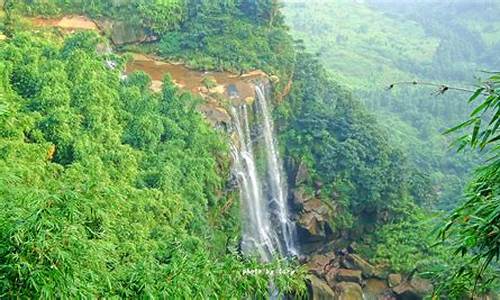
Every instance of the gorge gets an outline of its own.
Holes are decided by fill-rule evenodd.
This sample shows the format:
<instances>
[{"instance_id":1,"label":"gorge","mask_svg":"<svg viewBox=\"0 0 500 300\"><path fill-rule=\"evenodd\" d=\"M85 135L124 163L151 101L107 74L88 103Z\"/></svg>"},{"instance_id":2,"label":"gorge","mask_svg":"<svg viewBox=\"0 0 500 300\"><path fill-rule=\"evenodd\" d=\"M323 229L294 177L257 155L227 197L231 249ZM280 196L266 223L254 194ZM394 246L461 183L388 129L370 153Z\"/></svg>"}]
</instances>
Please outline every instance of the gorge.
<instances>
[{"instance_id":1,"label":"gorge","mask_svg":"<svg viewBox=\"0 0 500 300\"><path fill-rule=\"evenodd\" d=\"M374 110L390 91L351 90L351 85L381 89L380 81L396 78L414 65L406 61L419 58L437 68L433 56L445 58L449 50L462 51L451 43L441 45L418 25L428 19L411 15L411 6L406 18L418 20L400 23L387 20L407 7L377 7L376 1L180 0L0 0L0 221L0 299L102 298L179 299L293 299L380 300L494 298L498 285L498 265L481 257L480 242L494 249L496 219L486 215L496 210L498 176L495 172L480 174L488 182L480 194L472 183L465 195L480 198L486 209L458 211L452 219L436 208L455 206L464 184L451 179L471 169L461 152L448 159L444 148L454 137L438 133L454 123L428 122L413 107L442 111L444 121L458 121L470 112L460 105L460 114L446 108L456 96L429 98L427 91L417 93L424 101L416 103L409 93L390 94L387 110ZM484 62L494 56L495 24L484 29L479 21L449 27L460 33L466 25L484 32L486 55L478 54ZM475 95L476 102L490 99L472 113L485 109L496 99L496 74ZM496 140L493 128L485 133L475 115L475 133ZM463 239L487 220L493 220L479 237ZM438 242L434 229L449 221ZM344 14L344 7L367 17L363 19ZM399 123L389 108L409 119ZM409 28L412 33L409 44L404 31ZM434 206L439 196L446 206ZM389 24L399 30L378 29ZM499 115L484 113L481 118Z\"/></svg>"}]
</instances>

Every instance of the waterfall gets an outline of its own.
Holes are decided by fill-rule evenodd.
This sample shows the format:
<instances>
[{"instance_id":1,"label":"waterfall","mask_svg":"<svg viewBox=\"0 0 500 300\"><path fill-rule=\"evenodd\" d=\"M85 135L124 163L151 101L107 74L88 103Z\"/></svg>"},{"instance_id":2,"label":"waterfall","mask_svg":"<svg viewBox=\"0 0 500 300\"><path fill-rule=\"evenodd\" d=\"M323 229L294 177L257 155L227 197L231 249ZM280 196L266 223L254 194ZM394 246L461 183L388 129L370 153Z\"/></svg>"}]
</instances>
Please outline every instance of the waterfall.
<instances>
[{"instance_id":1,"label":"waterfall","mask_svg":"<svg viewBox=\"0 0 500 300\"><path fill-rule=\"evenodd\" d=\"M263 121L263 133L265 141L265 146L268 165L268 181L270 185L271 204L277 206L276 212L278 220L285 251L284 255L288 256L297 254L295 246L295 224L290 220L287 197L287 188L282 164L280 160L278 151L276 150L277 146L273 123L268 106L265 91L261 86L256 86L257 101L261 110Z\"/></svg>"},{"instance_id":2,"label":"waterfall","mask_svg":"<svg viewBox=\"0 0 500 300\"><path fill-rule=\"evenodd\" d=\"M258 116L254 113L251 127L249 117L250 105L244 104L231 108L231 112L235 131L238 141L230 147L234 162L233 169L239 183L242 206L243 224L244 229L242 244L242 249L245 253L256 254L264 261L269 262L275 253L285 256L296 254L295 243L295 230L294 223L290 220L287 199L287 187L282 165L277 148L272 119L270 114L264 87L256 86L256 99ZM265 156L265 170L258 171L256 152L257 147L261 147ZM261 131L259 135L255 131Z\"/></svg>"}]
</instances>

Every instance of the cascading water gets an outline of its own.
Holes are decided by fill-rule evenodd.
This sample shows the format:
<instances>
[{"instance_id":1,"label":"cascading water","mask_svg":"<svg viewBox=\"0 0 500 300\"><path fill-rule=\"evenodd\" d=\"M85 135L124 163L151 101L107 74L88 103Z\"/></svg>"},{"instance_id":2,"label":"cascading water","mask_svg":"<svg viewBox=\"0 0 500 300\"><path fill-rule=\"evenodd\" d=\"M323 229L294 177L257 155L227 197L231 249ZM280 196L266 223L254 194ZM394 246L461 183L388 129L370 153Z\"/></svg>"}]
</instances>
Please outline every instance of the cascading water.
<instances>
[{"instance_id":1,"label":"cascading water","mask_svg":"<svg viewBox=\"0 0 500 300\"><path fill-rule=\"evenodd\" d=\"M244 252L256 251L264 261L270 261L275 250L273 242L271 238L273 232L271 228L267 206L263 196L260 179L256 169L252 141L249 128L247 106L242 106L238 108L232 108L232 113L234 120L236 130L240 143L239 148L233 145L231 148L234 160L234 169L240 183L241 198L243 199L242 207L246 217L245 224L245 231L243 236L242 247Z\"/></svg>"},{"instance_id":2,"label":"cascading water","mask_svg":"<svg viewBox=\"0 0 500 300\"><path fill-rule=\"evenodd\" d=\"M235 129L240 145L232 145L231 150L234 161L234 171L237 176L240 186L244 224L242 248L245 253L258 254L263 261L269 262L275 253L285 256L296 255L295 242L295 224L290 220L287 199L287 189L281 161L278 154L272 119L269 110L264 86L256 86L256 98L257 108L260 115L255 117L251 128L249 118L249 107L246 103L231 109ZM256 166L256 158L254 148L263 147L265 158L265 169L259 173ZM256 134L250 129L257 129L261 134Z\"/></svg>"},{"instance_id":3,"label":"cascading water","mask_svg":"<svg viewBox=\"0 0 500 300\"><path fill-rule=\"evenodd\" d=\"M277 151L277 142L274 133L273 123L268 106L264 88L256 86L257 101L262 112L263 126L263 133L265 141L265 146L268 165L268 181L270 186L271 204L277 206L276 213L281 232L281 237L284 243L286 253L281 253L287 256L297 254L295 246L295 224L290 220L287 197L287 187L282 164Z\"/></svg>"}]
</instances>

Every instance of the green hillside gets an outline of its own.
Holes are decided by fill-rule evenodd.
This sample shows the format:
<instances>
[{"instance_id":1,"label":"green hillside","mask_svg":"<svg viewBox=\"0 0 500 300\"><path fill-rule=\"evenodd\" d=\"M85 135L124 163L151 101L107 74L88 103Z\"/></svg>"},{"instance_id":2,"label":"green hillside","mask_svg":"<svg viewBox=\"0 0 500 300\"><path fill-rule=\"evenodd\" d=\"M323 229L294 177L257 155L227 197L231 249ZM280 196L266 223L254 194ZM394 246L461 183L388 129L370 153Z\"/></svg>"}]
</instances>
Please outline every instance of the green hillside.
<instances>
[{"instance_id":1,"label":"green hillside","mask_svg":"<svg viewBox=\"0 0 500 300\"><path fill-rule=\"evenodd\" d=\"M436 6L429 3L412 4L387 1L343 1L286 1L284 10L287 22L296 41L315 55L327 68L333 77L349 88L364 101L366 105L376 113L381 123L389 133L393 142L399 145L409 154L409 158L422 174L429 177L434 187L434 198L439 207L449 209L460 197L462 188L478 158L472 153L459 157L449 150L450 140L440 135L445 129L463 120L470 108L466 103L467 93L447 93L438 97L433 96L434 90L429 88L399 87L389 92L385 89L393 82L420 80L470 87L475 81L473 74L482 75L476 71L483 69L495 69L499 65L496 53L500 40L499 35L495 34L500 28L492 15L500 10L497 5L488 3L469 6L446 1Z\"/></svg>"},{"instance_id":2,"label":"green hillside","mask_svg":"<svg viewBox=\"0 0 500 300\"><path fill-rule=\"evenodd\" d=\"M383 12L377 11L364 4L346 0L340 1L293 1L287 2L284 11L293 36L304 41L304 45L312 52L317 54L327 68L334 71L334 76L341 82L353 88L371 88L387 84L396 78L403 79L411 79L415 76L399 66L397 62L411 60L423 64L430 63L439 44L439 39L426 36L424 29L415 22L409 21L402 22L385 16Z\"/></svg>"}]
</instances>

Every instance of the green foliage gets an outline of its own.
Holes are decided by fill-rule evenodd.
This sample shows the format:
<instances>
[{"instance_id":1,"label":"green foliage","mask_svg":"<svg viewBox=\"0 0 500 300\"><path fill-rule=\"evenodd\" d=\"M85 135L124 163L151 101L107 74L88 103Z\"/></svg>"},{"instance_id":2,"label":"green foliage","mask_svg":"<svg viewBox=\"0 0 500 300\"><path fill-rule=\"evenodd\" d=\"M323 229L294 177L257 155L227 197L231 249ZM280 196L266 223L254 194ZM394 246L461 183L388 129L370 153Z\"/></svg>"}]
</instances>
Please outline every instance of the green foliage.
<instances>
[{"instance_id":1,"label":"green foliage","mask_svg":"<svg viewBox=\"0 0 500 300\"><path fill-rule=\"evenodd\" d=\"M70 13L85 14L95 18L100 17L104 17L111 18L115 20L122 21L137 27L144 27L156 34L163 34L168 31L177 29L180 23L184 19L186 12L186 5L185 1L177 0L156 0L152 1L144 0L135 1L129 0L118 0L114 1L100 0L94 0L90 1L84 0L24 0L16 3L17 10L28 15L57 16Z\"/></svg>"},{"instance_id":2,"label":"green foliage","mask_svg":"<svg viewBox=\"0 0 500 300\"><path fill-rule=\"evenodd\" d=\"M293 80L294 84L287 100L278 111L285 154L297 164L302 161L307 164L312 178L310 184L318 181L324 184L322 192L328 193L324 196L339 209L336 213L339 217L336 222L350 215L356 220L350 225L360 225L363 219L369 222L385 222L387 218L396 218L395 210L410 199L409 190L410 171L403 155L389 144L387 135L379 128L377 123L350 94L335 84L318 63L309 55L299 54ZM334 201L339 197L343 201Z\"/></svg>"},{"instance_id":3,"label":"green foliage","mask_svg":"<svg viewBox=\"0 0 500 300\"><path fill-rule=\"evenodd\" d=\"M471 294L475 283L464 276L456 276L460 269L463 274L477 271L481 266L473 262L472 256L456 257L449 254L453 251L449 244L435 244L436 220L420 208L413 205L409 205L400 212L404 215L404 220L384 225L372 235L368 235L363 238L360 251L366 257L370 257L373 262L386 267L392 272L396 272L408 275L416 272L421 276L431 279L436 288L433 294L437 297L448 297L452 299L459 299ZM488 292L492 289L500 285L494 269L488 269L483 275L476 288L476 292L483 294Z\"/></svg>"},{"instance_id":4,"label":"green foliage","mask_svg":"<svg viewBox=\"0 0 500 300\"><path fill-rule=\"evenodd\" d=\"M410 81L418 79L454 83L459 86L469 84L471 74L481 69L499 69L498 52L500 24L496 20L500 6L493 2L442 1L435 3L424 1L408 3L399 1L372 1L358 2L339 0L323 2L286 2L284 12L293 36L297 39L325 65L335 79L349 87L376 115L380 125L389 131L390 142L405 152L411 165L431 183L430 191L434 194L425 204L449 211L455 206L474 168L480 160L479 155L470 151L459 155L448 149L450 137L441 136L443 130L456 124L465 118L470 109L465 96L458 93L447 93L436 98L429 89L403 89L387 92L384 88L395 81Z\"/></svg>"},{"instance_id":5,"label":"green foliage","mask_svg":"<svg viewBox=\"0 0 500 300\"><path fill-rule=\"evenodd\" d=\"M361 252L368 257L372 257L373 261L378 264L389 266L392 271L409 274L414 270L424 271L428 270L438 264L442 264L447 254L443 247L432 247L435 243L435 239L432 233L435 226L431 221L432 219L426 216L425 212L414 205L408 205L401 213L405 215L402 221L394 222L389 223L383 226L372 235L366 236L363 240L363 245Z\"/></svg>"},{"instance_id":6,"label":"green foliage","mask_svg":"<svg viewBox=\"0 0 500 300\"><path fill-rule=\"evenodd\" d=\"M120 79L123 58L113 55L99 55L95 49L97 35L89 33L76 34L61 44L41 36L19 32L0 46L0 298L245 298L249 296L267 297L270 279L277 284L281 292L304 291L302 273L245 275L243 270L257 268L290 272L296 269L292 263L278 261L266 266L235 254L239 231L237 204L222 209L234 193L222 193L229 166L229 156L225 138L209 126L196 110L196 98L177 89L169 77L165 78L163 92L156 95L148 90L150 78L141 73L132 74L125 80ZM114 69L108 66L107 60L117 61L118 67Z\"/></svg>"},{"instance_id":7,"label":"green foliage","mask_svg":"<svg viewBox=\"0 0 500 300\"><path fill-rule=\"evenodd\" d=\"M291 40L284 27L279 4L277 0L219 0L213 1L191 0L185 1L175 0L135 1L129 0L111 1L97 0L93 1L71 0L40 0L30 1L24 0L16 4L17 11L30 15L40 15L51 16L70 13L85 14L95 18L104 17L123 22L157 35L160 39L156 50L159 54L168 58L182 59L191 67L199 69L221 69L235 71L247 71L258 68L264 69L267 73L285 76L291 72L293 61L293 52Z\"/></svg>"},{"instance_id":8,"label":"green foliage","mask_svg":"<svg viewBox=\"0 0 500 300\"><path fill-rule=\"evenodd\" d=\"M259 68L269 73L284 76L291 72L294 60L291 39L284 29L280 13L276 6L275 1L264 0L254 1L188 1L188 18L183 22L179 31L171 32L164 35L159 44L159 53L164 56L183 60L192 67L199 69L221 69L241 72ZM267 10L268 5L274 7Z\"/></svg>"},{"instance_id":9,"label":"green foliage","mask_svg":"<svg viewBox=\"0 0 500 300\"><path fill-rule=\"evenodd\" d=\"M483 83L470 98L468 102L475 103L476 107L471 113L468 120L447 131L448 133L457 131L465 130L465 134L456 140L459 150L469 147L473 149L479 149L487 152L489 157L476 171L473 179L466 190L464 202L453 212L448 223L444 227L440 234L443 239L450 239L455 250L455 254L466 255L471 255L473 259L454 274L457 279L475 281L474 288L484 279L487 267L498 261L500 254L500 155L499 135L498 130L500 126L500 74L496 73ZM470 265L477 266L471 269Z\"/></svg>"}]
</instances>

